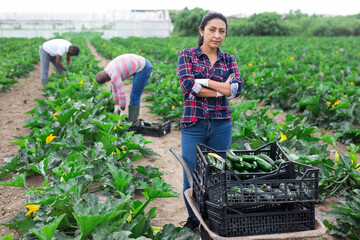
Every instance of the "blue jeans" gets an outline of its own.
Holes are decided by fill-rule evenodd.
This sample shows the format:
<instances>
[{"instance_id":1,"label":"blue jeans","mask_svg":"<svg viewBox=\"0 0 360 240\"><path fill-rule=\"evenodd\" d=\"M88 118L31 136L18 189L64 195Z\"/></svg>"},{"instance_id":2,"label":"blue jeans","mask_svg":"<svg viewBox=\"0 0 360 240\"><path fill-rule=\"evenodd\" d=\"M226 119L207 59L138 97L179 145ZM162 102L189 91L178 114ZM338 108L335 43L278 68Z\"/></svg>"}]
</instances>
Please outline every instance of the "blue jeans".
<instances>
[{"instance_id":1,"label":"blue jeans","mask_svg":"<svg viewBox=\"0 0 360 240\"><path fill-rule=\"evenodd\" d=\"M145 60L145 66L142 70L138 72L133 75L133 79L132 88L130 96L130 104L128 105L135 105L140 106L141 96L150 77L153 70L153 68L150 62L146 59Z\"/></svg>"},{"instance_id":2,"label":"blue jeans","mask_svg":"<svg viewBox=\"0 0 360 240\"><path fill-rule=\"evenodd\" d=\"M40 46L39 51L40 58L41 64L41 78L43 86L47 85L48 83L48 79L49 65L51 61L54 66L59 74L63 74L66 72L58 66L56 62L56 56L51 56L44 50L42 46Z\"/></svg>"},{"instance_id":3,"label":"blue jeans","mask_svg":"<svg viewBox=\"0 0 360 240\"><path fill-rule=\"evenodd\" d=\"M215 120L210 119L206 120L201 120L194 125L188 128L181 128L181 153L183 158L187 163L192 174L194 172L196 165L196 144L203 144L214 149L219 151L223 151L228 149L231 143L232 137L232 121ZM186 207L190 218L196 219L195 215L188 203L184 195L186 189L191 188L185 174L183 169L183 194Z\"/></svg>"}]
</instances>

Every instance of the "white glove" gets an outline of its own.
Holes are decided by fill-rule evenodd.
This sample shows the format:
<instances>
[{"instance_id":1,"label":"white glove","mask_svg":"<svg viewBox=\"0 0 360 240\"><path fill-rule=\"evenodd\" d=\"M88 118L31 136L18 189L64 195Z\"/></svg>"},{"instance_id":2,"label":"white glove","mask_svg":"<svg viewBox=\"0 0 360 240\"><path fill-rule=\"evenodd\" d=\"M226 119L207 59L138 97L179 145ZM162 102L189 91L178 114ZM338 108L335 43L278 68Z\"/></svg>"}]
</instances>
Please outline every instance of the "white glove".
<instances>
[{"instance_id":1,"label":"white glove","mask_svg":"<svg viewBox=\"0 0 360 240\"><path fill-rule=\"evenodd\" d=\"M208 83L209 79L195 79L195 82L203 86L208 87Z\"/></svg>"},{"instance_id":2,"label":"white glove","mask_svg":"<svg viewBox=\"0 0 360 240\"><path fill-rule=\"evenodd\" d=\"M220 97L224 96L222 93L218 92L217 93L216 97Z\"/></svg>"},{"instance_id":3,"label":"white glove","mask_svg":"<svg viewBox=\"0 0 360 240\"><path fill-rule=\"evenodd\" d=\"M120 116L126 115L126 112L124 110L120 110Z\"/></svg>"},{"instance_id":4,"label":"white glove","mask_svg":"<svg viewBox=\"0 0 360 240\"><path fill-rule=\"evenodd\" d=\"M233 73L231 73L228 77L226 81L224 82L229 82L235 78L235 74Z\"/></svg>"},{"instance_id":5,"label":"white glove","mask_svg":"<svg viewBox=\"0 0 360 240\"><path fill-rule=\"evenodd\" d=\"M114 114L116 113L120 113L118 112L122 110L120 110L120 105L115 105L114 110Z\"/></svg>"}]
</instances>

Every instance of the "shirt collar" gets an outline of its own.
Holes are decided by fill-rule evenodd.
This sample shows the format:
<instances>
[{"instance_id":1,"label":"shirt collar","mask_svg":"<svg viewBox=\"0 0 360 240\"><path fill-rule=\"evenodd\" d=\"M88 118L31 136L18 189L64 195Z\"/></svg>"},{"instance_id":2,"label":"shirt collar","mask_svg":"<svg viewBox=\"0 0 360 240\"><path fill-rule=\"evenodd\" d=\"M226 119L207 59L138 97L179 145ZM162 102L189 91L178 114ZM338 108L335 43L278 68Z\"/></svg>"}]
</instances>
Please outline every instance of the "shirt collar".
<instances>
[{"instance_id":1,"label":"shirt collar","mask_svg":"<svg viewBox=\"0 0 360 240\"><path fill-rule=\"evenodd\" d=\"M199 45L197 45L196 49L195 47L195 52L198 58L201 58L199 57L206 54L204 53L203 53ZM220 59L224 57L224 55L222 51L218 48L218 59Z\"/></svg>"}]
</instances>

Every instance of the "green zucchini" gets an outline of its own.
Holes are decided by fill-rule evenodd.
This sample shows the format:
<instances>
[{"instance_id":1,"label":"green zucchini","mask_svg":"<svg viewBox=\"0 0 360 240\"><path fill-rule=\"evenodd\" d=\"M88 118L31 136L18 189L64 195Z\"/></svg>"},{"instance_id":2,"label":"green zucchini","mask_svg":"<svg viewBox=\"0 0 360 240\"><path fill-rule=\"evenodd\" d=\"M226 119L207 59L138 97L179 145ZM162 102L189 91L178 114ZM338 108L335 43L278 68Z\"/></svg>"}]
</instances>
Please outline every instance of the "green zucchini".
<instances>
[{"instance_id":1,"label":"green zucchini","mask_svg":"<svg viewBox=\"0 0 360 240\"><path fill-rule=\"evenodd\" d=\"M225 163L217 159L216 160L215 159L216 163L215 167L221 170L225 170Z\"/></svg>"},{"instance_id":2,"label":"green zucchini","mask_svg":"<svg viewBox=\"0 0 360 240\"><path fill-rule=\"evenodd\" d=\"M215 153L208 153L208 156L210 156L214 158L216 163L215 167L216 167L221 170L225 170L225 160L219 155Z\"/></svg>"},{"instance_id":3,"label":"green zucchini","mask_svg":"<svg viewBox=\"0 0 360 240\"><path fill-rule=\"evenodd\" d=\"M254 169L254 170L258 168L258 165L256 161L254 161L250 164L252 165L252 169Z\"/></svg>"},{"instance_id":4,"label":"green zucchini","mask_svg":"<svg viewBox=\"0 0 360 240\"><path fill-rule=\"evenodd\" d=\"M226 151L226 158L232 161L233 162L237 162L237 163L242 161L242 158L241 157L236 155L233 151L233 150L230 149Z\"/></svg>"},{"instance_id":5,"label":"green zucchini","mask_svg":"<svg viewBox=\"0 0 360 240\"><path fill-rule=\"evenodd\" d=\"M272 167L272 165L263 159L261 158L257 158L256 161L259 167L258 168L262 170L267 172L270 171L271 171Z\"/></svg>"},{"instance_id":6,"label":"green zucchini","mask_svg":"<svg viewBox=\"0 0 360 240\"><path fill-rule=\"evenodd\" d=\"M257 157L258 156L252 155L241 155L241 158L245 161L251 163L254 161L256 161Z\"/></svg>"},{"instance_id":7,"label":"green zucchini","mask_svg":"<svg viewBox=\"0 0 360 240\"><path fill-rule=\"evenodd\" d=\"M237 170L239 171L243 170L243 162L239 163L233 163L233 167Z\"/></svg>"},{"instance_id":8,"label":"green zucchini","mask_svg":"<svg viewBox=\"0 0 360 240\"><path fill-rule=\"evenodd\" d=\"M249 170L253 169L253 165L252 164L245 161L243 161L243 169L248 170Z\"/></svg>"},{"instance_id":9,"label":"green zucchini","mask_svg":"<svg viewBox=\"0 0 360 240\"><path fill-rule=\"evenodd\" d=\"M279 166L281 163L285 163L287 161L283 159L279 159L275 161L275 165Z\"/></svg>"},{"instance_id":10,"label":"green zucchini","mask_svg":"<svg viewBox=\"0 0 360 240\"><path fill-rule=\"evenodd\" d=\"M276 164L275 163L273 159L272 159L268 156L264 154L261 154L257 155L257 156L263 159L272 165L272 166Z\"/></svg>"},{"instance_id":11,"label":"green zucchini","mask_svg":"<svg viewBox=\"0 0 360 240\"><path fill-rule=\"evenodd\" d=\"M233 165L232 161L227 158L223 159L225 160L225 166L227 170L232 170L233 169Z\"/></svg>"},{"instance_id":12,"label":"green zucchini","mask_svg":"<svg viewBox=\"0 0 360 240\"><path fill-rule=\"evenodd\" d=\"M207 154L206 159L210 165L215 166L216 164L215 158L212 156L208 155Z\"/></svg>"}]
</instances>

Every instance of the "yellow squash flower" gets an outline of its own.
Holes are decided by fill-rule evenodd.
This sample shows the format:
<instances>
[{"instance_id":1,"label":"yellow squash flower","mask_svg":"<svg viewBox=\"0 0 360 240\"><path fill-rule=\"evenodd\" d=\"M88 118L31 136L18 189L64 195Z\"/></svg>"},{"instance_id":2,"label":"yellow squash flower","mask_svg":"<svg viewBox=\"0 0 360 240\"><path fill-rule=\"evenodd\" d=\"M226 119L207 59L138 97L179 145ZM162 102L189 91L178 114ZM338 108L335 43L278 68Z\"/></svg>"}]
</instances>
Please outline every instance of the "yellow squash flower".
<instances>
[{"instance_id":1,"label":"yellow squash flower","mask_svg":"<svg viewBox=\"0 0 360 240\"><path fill-rule=\"evenodd\" d=\"M285 136L282 132L280 132L281 138L279 142L283 142L283 141L287 140L286 134Z\"/></svg>"},{"instance_id":2,"label":"yellow squash flower","mask_svg":"<svg viewBox=\"0 0 360 240\"><path fill-rule=\"evenodd\" d=\"M47 136L46 140L46 144L48 144L52 142L54 138L55 140L56 136L53 136L52 132L49 136Z\"/></svg>"},{"instance_id":3,"label":"yellow squash flower","mask_svg":"<svg viewBox=\"0 0 360 240\"><path fill-rule=\"evenodd\" d=\"M336 101L333 105L332 103L332 108L333 108L340 103L341 103L341 100L339 99L337 100Z\"/></svg>"},{"instance_id":4,"label":"yellow squash flower","mask_svg":"<svg viewBox=\"0 0 360 240\"><path fill-rule=\"evenodd\" d=\"M349 82L349 85L354 86L354 82Z\"/></svg>"},{"instance_id":5,"label":"yellow squash flower","mask_svg":"<svg viewBox=\"0 0 360 240\"><path fill-rule=\"evenodd\" d=\"M294 60L294 56L290 56L289 58L290 60Z\"/></svg>"},{"instance_id":6,"label":"yellow squash flower","mask_svg":"<svg viewBox=\"0 0 360 240\"><path fill-rule=\"evenodd\" d=\"M170 107L173 109L175 109L175 106Z\"/></svg>"},{"instance_id":7,"label":"yellow squash flower","mask_svg":"<svg viewBox=\"0 0 360 240\"><path fill-rule=\"evenodd\" d=\"M248 66L251 67L252 65L252 63L249 63Z\"/></svg>"},{"instance_id":8,"label":"yellow squash flower","mask_svg":"<svg viewBox=\"0 0 360 240\"><path fill-rule=\"evenodd\" d=\"M29 210L26 214L25 216L27 216L31 214L33 214L38 210L40 209L40 205L37 205L32 204L28 205L25 205L25 208L26 206Z\"/></svg>"}]
</instances>

